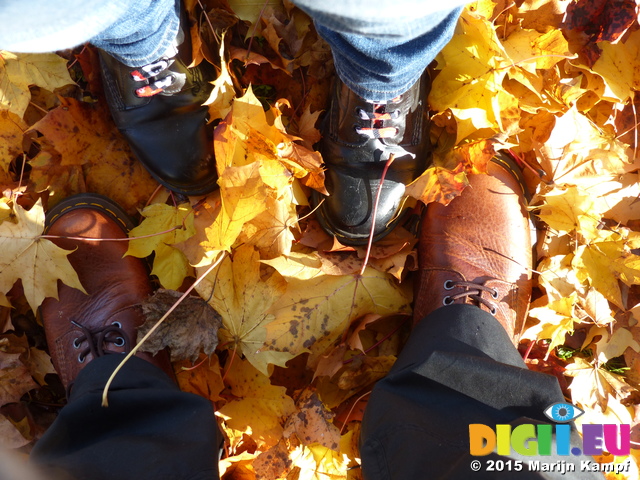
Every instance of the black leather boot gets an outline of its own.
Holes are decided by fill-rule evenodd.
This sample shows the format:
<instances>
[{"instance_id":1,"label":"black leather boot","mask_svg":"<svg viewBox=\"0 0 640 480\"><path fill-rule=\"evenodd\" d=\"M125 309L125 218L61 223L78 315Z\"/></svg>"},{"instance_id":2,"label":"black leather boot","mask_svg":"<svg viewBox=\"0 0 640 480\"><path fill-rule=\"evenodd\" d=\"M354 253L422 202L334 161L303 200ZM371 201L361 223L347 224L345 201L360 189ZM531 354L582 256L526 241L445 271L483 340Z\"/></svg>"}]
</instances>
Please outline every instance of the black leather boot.
<instances>
[{"instance_id":1,"label":"black leather boot","mask_svg":"<svg viewBox=\"0 0 640 480\"><path fill-rule=\"evenodd\" d=\"M317 218L324 229L345 245L362 245L367 243L372 228L374 204L385 165L392 154L394 158L383 181L375 222L374 241L380 239L390 232L400 221L405 190L405 186L416 178L426 169L429 162L431 149L428 132L429 121L426 103L430 85L429 79L425 73L407 92L385 103L371 103L355 94L341 81L337 80L324 128L321 150L326 168L326 185L330 195L316 211ZM314 192L312 203L315 208L323 197Z\"/></svg>"},{"instance_id":2,"label":"black leather boot","mask_svg":"<svg viewBox=\"0 0 640 480\"><path fill-rule=\"evenodd\" d=\"M169 54L148 65L135 68L126 66L106 53L101 51L102 75L107 102L116 125L127 139L137 157L156 180L171 190L187 195L197 195L209 193L217 187L217 177L212 138L206 129L207 107L202 106L212 89L213 72L205 66L186 68L191 62L191 45L185 32L184 21L176 42L175 55Z\"/></svg>"}]
</instances>

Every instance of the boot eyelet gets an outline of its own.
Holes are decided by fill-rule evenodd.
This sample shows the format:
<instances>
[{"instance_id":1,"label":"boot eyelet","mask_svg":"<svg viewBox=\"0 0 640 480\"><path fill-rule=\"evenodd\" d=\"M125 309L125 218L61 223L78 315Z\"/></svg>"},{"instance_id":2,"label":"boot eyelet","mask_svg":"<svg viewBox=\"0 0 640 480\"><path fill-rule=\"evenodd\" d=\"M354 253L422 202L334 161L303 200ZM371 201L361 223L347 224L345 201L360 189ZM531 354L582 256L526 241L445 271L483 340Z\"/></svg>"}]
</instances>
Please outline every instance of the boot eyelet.
<instances>
[{"instance_id":1,"label":"boot eyelet","mask_svg":"<svg viewBox=\"0 0 640 480\"><path fill-rule=\"evenodd\" d=\"M446 280L444 283L443 288L446 290L452 290L454 287L454 282L450 280Z\"/></svg>"},{"instance_id":2,"label":"boot eyelet","mask_svg":"<svg viewBox=\"0 0 640 480\"><path fill-rule=\"evenodd\" d=\"M81 364L85 362L86 357L81 354L83 353L80 353L77 358L78 362L81 363Z\"/></svg>"},{"instance_id":3,"label":"boot eyelet","mask_svg":"<svg viewBox=\"0 0 640 480\"><path fill-rule=\"evenodd\" d=\"M123 347L125 344L125 339L122 337L117 337L116 341L114 343L115 346L118 347Z\"/></svg>"},{"instance_id":4,"label":"boot eyelet","mask_svg":"<svg viewBox=\"0 0 640 480\"><path fill-rule=\"evenodd\" d=\"M495 316L497 312L497 308L494 306L493 305L490 311L490 314L494 316Z\"/></svg>"},{"instance_id":5,"label":"boot eyelet","mask_svg":"<svg viewBox=\"0 0 640 480\"><path fill-rule=\"evenodd\" d=\"M449 296L445 296L443 299L443 305L448 306L454 303L451 297Z\"/></svg>"},{"instance_id":6,"label":"boot eyelet","mask_svg":"<svg viewBox=\"0 0 640 480\"><path fill-rule=\"evenodd\" d=\"M491 293L491 297L494 299L497 299L498 297L498 291L495 289L493 289Z\"/></svg>"},{"instance_id":7,"label":"boot eyelet","mask_svg":"<svg viewBox=\"0 0 640 480\"><path fill-rule=\"evenodd\" d=\"M111 323L113 324L111 325L113 325L119 328L122 328L122 326L120 322L116 321Z\"/></svg>"},{"instance_id":8,"label":"boot eyelet","mask_svg":"<svg viewBox=\"0 0 640 480\"><path fill-rule=\"evenodd\" d=\"M72 344L74 349L79 349L81 345L80 346L79 338L75 338Z\"/></svg>"}]
</instances>

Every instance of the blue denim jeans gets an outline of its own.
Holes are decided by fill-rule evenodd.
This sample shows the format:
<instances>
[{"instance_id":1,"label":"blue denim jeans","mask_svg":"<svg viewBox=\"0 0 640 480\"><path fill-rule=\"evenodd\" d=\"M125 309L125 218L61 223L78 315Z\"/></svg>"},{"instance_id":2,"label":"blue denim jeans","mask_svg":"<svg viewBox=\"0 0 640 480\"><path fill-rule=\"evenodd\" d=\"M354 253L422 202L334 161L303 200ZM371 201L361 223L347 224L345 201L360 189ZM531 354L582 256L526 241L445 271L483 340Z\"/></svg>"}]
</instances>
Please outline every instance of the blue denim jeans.
<instances>
[{"instance_id":1,"label":"blue denim jeans","mask_svg":"<svg viewBox=\"0 0 640 480\"><path fill-rule=\"evenodd\" d=\"M333 53L337 72L342 81L357 94L371 101L384 101L395 97L408 89L451 38L464 0L454 0L441 7L432 0L402 0L379 2L364 0L342 0L338 2L319 2L315 0L293 0L297 5L312 17L319 33L329 44ZM43 52L69 48L88 40L127 65L135 67L154 62L166 51L176 36L179 24L179 13L174 0L3 0L0 4L0 49L18 52Z\"/></svg>"}]
</instances>

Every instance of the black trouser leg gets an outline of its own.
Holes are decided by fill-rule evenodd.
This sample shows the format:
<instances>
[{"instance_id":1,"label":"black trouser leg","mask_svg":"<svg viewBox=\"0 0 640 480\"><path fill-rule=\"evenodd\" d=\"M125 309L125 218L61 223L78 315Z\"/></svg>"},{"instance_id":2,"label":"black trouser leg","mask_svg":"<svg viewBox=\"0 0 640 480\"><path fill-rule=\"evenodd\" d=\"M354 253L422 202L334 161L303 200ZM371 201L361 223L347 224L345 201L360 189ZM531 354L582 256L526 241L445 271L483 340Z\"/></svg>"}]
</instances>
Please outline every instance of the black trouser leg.
<instances>
[{"instance_id":1,"label":"black trouser leg","mask_svg":"<svg viewBox=\"0 0 640 480\"><path fill-rule=\"evenodd\" d=\"M122 359L122 355L106 355L92 361L80 372L72 389L68 405L63 408L55 422L36 445L31 455L32 461L42 467L49 478L63 471L63 478L95 480L150 479L158 480L197 479L218 479L218 451L221 439L215 419L212 403L199 396L180 391L176 384L160 369L140 358L132 357L117 375L109 391L109 407L101 407L102 392L108 378Z\"/></svg>"},{"instance_id":2,"label":"black trouser leg","mask_svg":"<svg viewBox=\"0 0 640 480\"><path fill-rule=\"evenodd\" d=\"M557 474L557 478L603 478L580 470L580 461L593 458L555 455L533 457L521 456L514 452L509 458L494 454L484 457L472 457L469 452L469 424L483 424L493 427L497 424L528 424L551 423L542 413L548 406L564 399L556 379L552 376L528 370L501 325L489 314L472 305L453 305L436 310L418 324L390 373L375 386L365 413L362 426L361 451L364 479L368 480L452 478L469 479L491 478L502 475L506 478L554 478L553 474L526 472L529 459L550 463L559 461L574 462L577 473ZM487 459L523 460L524 471L486 472ZM479 472L471 471L472 460L481 460L484 468ZM571 445L581 446L581 442L574 429Z\"/></svg>"}]
</instances>

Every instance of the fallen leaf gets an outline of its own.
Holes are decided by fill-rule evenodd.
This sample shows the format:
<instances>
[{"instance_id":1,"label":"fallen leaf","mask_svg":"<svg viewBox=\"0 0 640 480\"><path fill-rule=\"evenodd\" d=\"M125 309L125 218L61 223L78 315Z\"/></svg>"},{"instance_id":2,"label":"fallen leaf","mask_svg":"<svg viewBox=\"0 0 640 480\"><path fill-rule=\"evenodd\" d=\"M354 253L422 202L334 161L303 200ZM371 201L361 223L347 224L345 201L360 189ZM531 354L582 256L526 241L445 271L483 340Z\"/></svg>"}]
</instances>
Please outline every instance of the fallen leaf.
<instances>
[{"instance_id":1,"label":"fallen leaf","mask_svg":"<svg viewBox=\"0 0 640 480\"><path fill-rule=\"evenodd\" d=\"M318 257L302 254L262 261L275 268L287 281L286 291L268 310L276 319L266 325L267 334L263 351L273 350L281 352L288 352L294 356L310 350L313 358L325 351L348 327L350 322L369 313L387 314L410 311L410 295L389 276L369 268L361 275L349 275L341 276L325 275L318 264ZM310 358L310 365L315 362Z\"/></svg>"},{"instance_id":2,"label":"fallen leaf","mask_svg":"<svg viewBox=\"0 0 640 480\"><path fill-rule=\"evenodd\" d=\"M219 333L221 342L245 356L252 365L267 376L269 364L284 366L287 361L294 356L286 352L271 351L263 348L267 334L266 327L275 318L269 312L269 307L285 292L286 281L276 273L262 277L258 251L249 246L242 246L235 250L232 258L227 257L209 276L196 287L198 293L222 316L222 328Z\"/></svg>"},{"instance_id":3,"label":"fallen leaf","mask_svg":"<svg viewBox=\"0 0 640 480\"><path fill-rule=\"evenodd\" d=\"M187 296L143 345L141 349L154 355L167 347L170 349L172 362L189 359L193 362L197 359L201 352L209 356L213 354L218 344L218 329L222 323L220 317L202 298ZM145 321L138 329L138 343L183 294L172 290L158 289L151 298L142 303L142 309L145 316Z\"/></svg>"},{"instance_id":4,"label":"fallen leaf","mask_svg":"<svg viewBox=\"0 0 640 480\"><path fill-rule=\"evenodd\" d=\"M0 50L0 106L22 118L29 104L31 96L29 90L29 85L37 85L50 91L74 83L69 76L66 60L53 53L39 54L22 53L18 54Z\"/></svg>"},{"instance_id":5,"label":"fallen leaf","mask_svg":"<svg viewBox=\"0 0 640 480\"><path fill-rule=\"evenodd\" d=\"M0 138L3 140L0 143L0 168L7 172L10 164L17 156L23 153L23 140L24 134L27 129L27 125L15 114L10 111L0 110Z\"/></svg>"},{"instance_id":6,"label":"fallen leaf","mask_svg":"<svg viewBox=\"0 0 640 480\"><path fill-rule=\"evenodd\" d=\"M14 450L22 447L30 443L30 440L26 439L8 418L3 415L0 415L0 448Z\"/></svg>"},{"instance_id":7,"label":"fallen leaf","mask_svg":"<svg viewBox=\"0 0 640 480\"><path fill-rule=\"evenodd\" d=\"M12 403L19 402L21 397L26 393L38 386L32 378L28 368L19 360L20 354L16 353L6 353L0 351L0 407Z\"/></svg>"},{"instance_id":8,"label":"fallen leaf","mask_svg":"<svg viewBox=\"0 0 640 480\"><path fill-rule=\"evenodd\" d=\"M568 297L554 301L543 307L532 308L529 312L529 316L541 320L535 331L539 331L537 338L550 339L550 343L547 352L551 352L556 346L564 344L566 334L573 333L575 324L577 319L574 316L574 306L576 302L576 294L574 293Z\"/></svg>"},{"instance_id":9,"label":"fallen leaf","mask_svg":"<svg viewBox=\"0 0 640 480\"><path fill-rule=\"evenodd\" d=\"M216 80L212 82L214 86L208 100L203 104L208 106L209 116L211 121L221 118L225 118L231 109L232 102L235 97L235 90L231 76L230 76L226 60L225 61L224 42L225 34L223 33L220 40L220 48L219 52L220 58L220 73Z\"/></svg>"},{"instance_id":10,"label":"fallen leaf","mask_svg":"<svg viewBox=\"0 0 640 480\"><path fill-rule=\"evenodd\" d=\"M45 214L39 200L28 212L16 203L13 207L16 223L6 220L0 224L0 248L3 252L3 256L0 260L0 293L5 293L9 291L17 280L21 279L25 295L29 304L34 312L46 297L53 297L57 299L57 279L62 280L66 284L84 292L77 275L66 257L71 251L62 249L49 240L41 237L44 227Z\"/></svg>"},{"instance_id":11,"label":"fallen leaf","mask_svg":"<svg viewBox=\"0 0 640 480\"><path fill-rule=\"evenodd\" d=\"M209 355L201 354L197 359L194 367L189 360L175 363L174 368L180 390L196 394L215 402L222 400L221 392L224 390L225 386L222 379L221 369L217 355Z\"/></svg>"},{"instance_id":12,"label":"fallen leaf","mask_svg":"<svg viewBox=\"0 0 640 480\"><path fill-rule=\"evenodd\" d=\"M33 347L29 348L29 354L25 361L25 363L31 375L36 381L40 385L42 386L46 384L45 377L48 374L56 374L56 372L51 361L50 355L43 350Z\"/></svg>"},{"instance_id":13,"label":"fallen leaf","mask_svg":"<svg viewBox=\"0 0 640 480\"><path fill-rule=\"evenodd\" d=\"M297 412L290 416L285 425L283 435L287 438L295 434L302 444L306 445L319 444L333 450L337 450L340 439L340 430L334 425L332 420L335 415L324 405L313 388L310 387L301 393L296 402L296 406Z\"/></svg>"},{"instance_id":14,"label":"fallen leaf","mask_svg":"<svg viewBox=\"0 0 640 480\"><path fill-rule=\"evenodd\" d=\"M51 111L41 120L31 127L30 131L37 131L43 134L47 140L62 157L62 165L83 165L87 163L97 163L110 155L118 156L125 155L130 155L130 149L111 121L109 113L99 104L90 104L70 98L61 98L61 105Z\"/></svg>"},{"instance_id":15,"label":"fallen leaf","mask_svg":"<svg viewBox=\"0 0 640 480\"><path fill-rule=\"evenodd\" d=\"M141 213L144 218L141 224L129 232L130 239L128 249L125 255L130 255L140 258L145 258L155 251L152 274L157 276L162 286L171 290L178 289L191 271L186 257L180 250L173 248L174 244L185 241L195 234L193 212L189 203L184 203L175 207L165 204L155 203L146 207Z\"/></svg>"},{"instance_id":16,"label":"fallen leaf","mask_svg":"<svg viewBox=\"0 0 640 480\"><path fill-rule=\"evenodd\" d=\"M271 385L269 378L254 368L248 360L236 359L228 370L225 380L232 394L239 399L231 401L219 409L218 413L229 427L248 434L263 448L272 446L277 444L282 436L284 419L296 412L293 400L285 394L286 388Z\"/></svg>"},{"instance_id":17,"label":"fallen leaf","mask_svg":"<svg viewBox=\"0 0 640 480\"><path fill-rule=\"evenodd\" d=\"M468 185L468 181L465 172L460 168L453 171L440 167L431 167L406 187L406 194L426 204L433 202L438 202L447 205L457 196L461 194L462 190Z\"/></svg>"}]
</instances>

